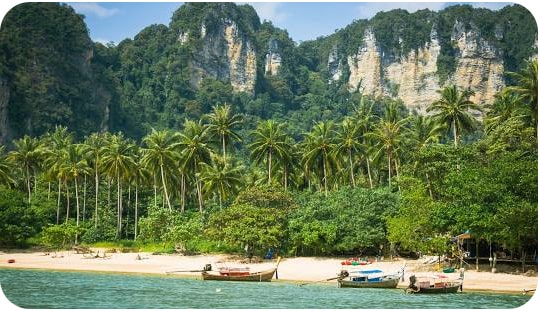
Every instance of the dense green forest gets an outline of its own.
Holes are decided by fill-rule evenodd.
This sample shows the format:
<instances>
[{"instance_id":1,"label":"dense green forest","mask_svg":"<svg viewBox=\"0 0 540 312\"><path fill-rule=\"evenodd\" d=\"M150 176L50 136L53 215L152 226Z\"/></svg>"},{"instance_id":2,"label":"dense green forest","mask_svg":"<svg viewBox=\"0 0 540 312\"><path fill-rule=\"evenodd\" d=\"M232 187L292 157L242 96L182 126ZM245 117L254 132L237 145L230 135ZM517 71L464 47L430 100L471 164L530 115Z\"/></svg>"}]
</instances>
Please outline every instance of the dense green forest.
<instances>
[{"instance_id":1,"label":"dense green forest","mask_svg":"<svg viewBox=\"0 0 540 312\"><path fill-rule=\"evenodd\" d=\"M328 83L324 60L337 38L351 44L339 49L350 49L359 44L352 34L369 21L360 20L328 37L295 45L286 32L260 20L251 6L227 4L185 4L175 13L169 26L152 25L116 46L90 42L83 18L65 4L21 4L7 13L0 31L0 87L9 86L9 126L15 138L0 148L0 246L21 246L36 244L57 248L79 243L92 244L114 240L130 246L155 245L164 250L180 249L189 252L241 252L246 246L249 254L262 254L271 247L289 255L374 254L382 247L387 254L396 250L439 254L452 252L451 237L466 231L497 246L517 252L537 249L537 186L537 62L530 42L510 35L500 48L515 51L507 57L508 83L491 105L482 108L469 100L472 92L449 85L440 90L440 99L429 106L429 117L409 112L399 99L370 97L348 92L345 83ZM240 32L254 40L263 52L270 38L279 41L284 62L278 76L264 77L262 60L254 94L234 93L230 84L205 78L197 89L190 84L185 62L196 52L201 19L211 32L211 21L225 16L237 19ZM430 16L436 26L458 17L473 20L480 27L496 27L484 21L495 16L528 24L526 10L516 4L496 12L464 6L450 7L438 13L421 11L412 14L398 10L376 15L371 22L383 45L393 46L387 23L413 24L417 17ZM402 27L405 46L415 48L433 26L419 25L421 29ZM175 45L179 28L194 34L186 45ZM485 117L479 122L470 113L481 109ZM441 72L454 65L442 64Z\"/></svg>"}]
</instances>

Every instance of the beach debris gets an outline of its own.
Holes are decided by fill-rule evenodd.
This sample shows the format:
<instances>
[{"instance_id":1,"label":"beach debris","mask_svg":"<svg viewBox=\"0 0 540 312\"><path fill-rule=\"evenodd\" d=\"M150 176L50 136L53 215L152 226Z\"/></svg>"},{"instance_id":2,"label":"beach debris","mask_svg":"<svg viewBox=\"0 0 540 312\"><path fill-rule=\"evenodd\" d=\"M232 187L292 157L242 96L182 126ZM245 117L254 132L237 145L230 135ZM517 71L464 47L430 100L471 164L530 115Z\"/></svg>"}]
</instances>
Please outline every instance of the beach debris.
<instances>
[{"instance_id":1,"label":"beach debris","mask_svg":"<svg viewBox=\"0 0 540 312\"><path fill-rule=\"evenodd\" d=\"M7 263L15 263L15 259L9 259L8 258Z\"/></svg>"}]
</instances>

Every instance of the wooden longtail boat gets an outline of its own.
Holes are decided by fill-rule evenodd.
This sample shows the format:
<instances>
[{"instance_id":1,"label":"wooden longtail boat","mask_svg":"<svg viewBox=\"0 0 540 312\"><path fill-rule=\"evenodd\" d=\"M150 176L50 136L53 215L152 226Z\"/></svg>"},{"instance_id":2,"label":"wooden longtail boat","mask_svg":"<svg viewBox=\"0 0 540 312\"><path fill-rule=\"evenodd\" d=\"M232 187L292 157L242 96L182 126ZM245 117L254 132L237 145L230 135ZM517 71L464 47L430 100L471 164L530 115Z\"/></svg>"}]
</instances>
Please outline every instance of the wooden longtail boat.
<instances>
[{"instance_id":1,"label":"wooden longtail boat","mask_svg":"<svg viewBox=\"0 0 540 312\"><path fill-rule=\"evenodd\" d=\"M234 274L224 273L223 271L213 272L212 271L208 272L201 272L203 280L208 280L231 281L245 281L266 282L270 282L277 269L273 267L273 269L257 272L238 273Z\"/></svg>"},{"instance_id":2,"label":"wooden longtail boat","mask_svg":"<svg viewBox=\"0 0 540 312\"><path fill-rule=\"evenodd\" d=\"M224 268L216 272L212 271L205 271L201 272L203 280L233 281L241 281L264 282L269 282L272 278L275 273L277 277L277 271L281 258L278 258L275 268L270 269L257 272L250 272L248 268Z\"/></svg>"},{"instance_id":3,"label":"wooden longtail boat","mask_svg":"<svg viewBox=\"0 0 540 312\"><path fill-rule=\"evenodd\" d=\"M435 276L421 278L418 282L417 279L413 274L409 279L410 283L406 291L408 293L433 294L452 293L457 293L460 289L462 292L463 279L464 275L462 270L460 276L457 280L448 280L448 277L443 275L433 275Z\"/></svg>"},{"instance_id":4,"label":"wooden longtail boat","mask_svg":"<svg viewBox=\"0 0 540 312\"><path fill-rule=\"evenodd\" d=\"M385 275L383 271L375 269L376 270L365 270L355 271L349 272L345 270L341 271L340 276L337 281L339 288L396 288L403 273L403 271L398 272L394 274Z\"/></svg>"}]
</instances>

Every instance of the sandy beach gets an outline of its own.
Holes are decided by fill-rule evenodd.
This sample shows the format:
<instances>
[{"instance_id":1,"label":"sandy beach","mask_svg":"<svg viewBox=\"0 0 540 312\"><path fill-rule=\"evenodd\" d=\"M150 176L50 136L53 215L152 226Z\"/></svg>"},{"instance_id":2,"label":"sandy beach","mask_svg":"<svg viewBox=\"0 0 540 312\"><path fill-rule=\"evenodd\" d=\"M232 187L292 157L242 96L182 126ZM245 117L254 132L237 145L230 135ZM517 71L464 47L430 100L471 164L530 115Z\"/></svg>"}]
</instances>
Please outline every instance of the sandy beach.
<instances>
[{"instance_id":1,"label":"sandy beach","mask_svg":"<svg viewBox=\"0 0 540 312\"><path fill-rule=\"evenodd\" d=\"M12 252L0 251L0 268L11 268L94 271L128 273L143 273L196 278L200 278L200 273L194 272L184 272L166 273L171 271L188 270L201 270L205 264L211 264L214 269L223 266L248 266L253 271L271 268L275 265L275 260L258 263L244 264L236 257L228 255L202 255L192 256L170 255L154 255L150 253L107 253L105 258L94 258L72 251L66 251L54 253L34 252ZM278 271L279 281L298 282L314 282L334 277L342 268L340 262L344 259L332 258L302 257L295 258L285 258L281 260ZM463 291L483 291L517 293L522 293L524 289L531 290L537 287L537 276L527 276L515 273L504 273L476 272L473 267L466 270ZM405 279L397 286L404 288L408 285L408 277L413 274L418 276L429 275L433 266L422 264L422 259L414 260L395 259L376 262L361 268L380 269L386 272L398 271L405 264ZM450 278L457 278L460 273L444 273ZM8 259L14 259L15 263L8 263ZM99 250L99 256L103 255L104 250ZM335 281L329 281L325 283L335 283Z\"/></svg>"}]
</instances>

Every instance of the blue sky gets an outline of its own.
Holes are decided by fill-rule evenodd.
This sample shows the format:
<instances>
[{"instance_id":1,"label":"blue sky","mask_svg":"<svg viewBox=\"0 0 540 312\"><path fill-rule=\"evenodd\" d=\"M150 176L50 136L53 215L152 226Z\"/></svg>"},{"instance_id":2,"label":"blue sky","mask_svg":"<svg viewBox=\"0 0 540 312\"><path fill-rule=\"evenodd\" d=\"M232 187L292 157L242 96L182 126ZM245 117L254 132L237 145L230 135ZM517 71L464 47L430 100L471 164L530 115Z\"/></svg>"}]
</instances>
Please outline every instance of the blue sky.
<instances>
[{"instance_id":1,"label":"blue sky","mask_svg":"<svg viewBox=\"0 0 540 312\"><path fill-rule=\"evenodd\" d=\"M264 19L272 21L274 25L288 30L289 34L296 42L314 39L320 36L332 34L335 30L344 27L356 19L371 18L377 11L386 11L397 8L406 9L410 12L426 8L437 11L455 3L443 2L344 2L337 3L327 2L276 2L272 3L255 2L250 4L254 6L262 21ZM95 41L104 42L112 41L117 43L126 38L132 38L146 26L156 23L168 25L173 12L181 6L181 2L157 2L145 3L115 2L99 2L95 3L83 2L70 2L77 12L84 15L89 29L91 38ZM473 6L498 9L508 4L508 2L471 2Z\"/></svg>"}]
</instances>

